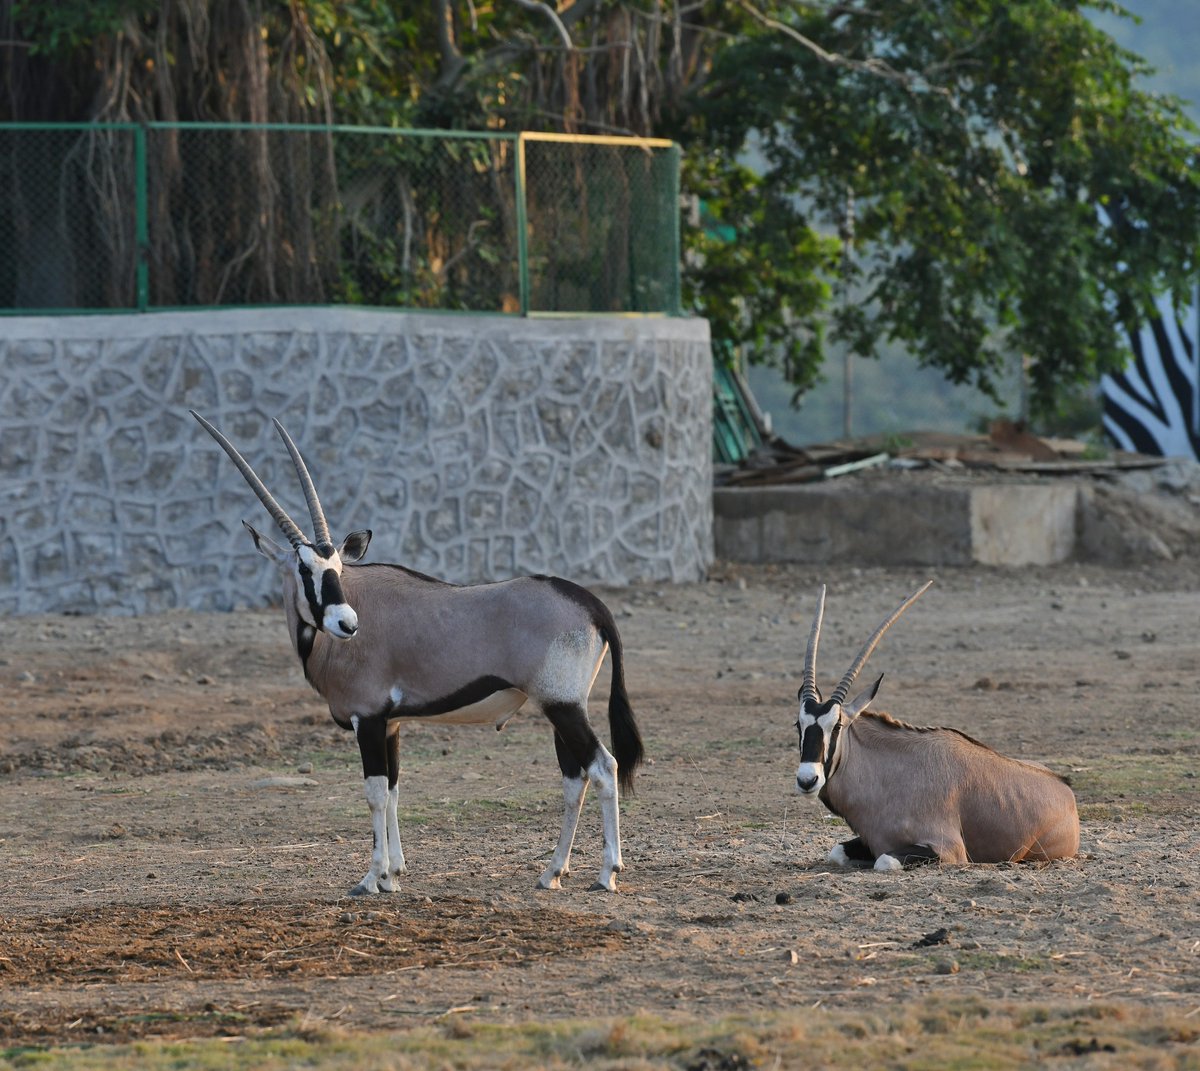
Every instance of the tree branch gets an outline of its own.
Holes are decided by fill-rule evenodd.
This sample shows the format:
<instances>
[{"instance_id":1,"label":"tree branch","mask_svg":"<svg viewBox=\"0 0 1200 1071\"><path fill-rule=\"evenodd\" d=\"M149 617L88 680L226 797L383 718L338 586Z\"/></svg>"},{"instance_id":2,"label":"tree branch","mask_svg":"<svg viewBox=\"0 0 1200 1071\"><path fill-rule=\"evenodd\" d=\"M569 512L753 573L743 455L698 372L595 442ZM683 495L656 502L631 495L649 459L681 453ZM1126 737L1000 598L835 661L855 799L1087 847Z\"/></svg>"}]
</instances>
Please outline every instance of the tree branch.
<instances>
[{"instance_id":1,"label":"tree branch","mask_svg":"<svg viewBox=\"0 0 1200 1071\"><path fill-rule=\"evenodd\" d=\"M949 89L932 84L928 80L897 70L879 58L856 60L838 53L830 52L792 27L763 13L746 0L739 0L740 6L765 26L783 34L802 46L822 62L832 66L871 74L892 82L912 92L921 87L942 96L953 105L953 99Z\"/></svg>"},{"instance_id":2,"label":"tree branch","mask_svg":"<svg viewBox=\"0 0 1200 1071\"><path fill-rule=\"evenodd\" d=\"M527 10L539 12L551 21L562 42L565 49L569 51L573 49L573 42L563 22L553 8L539 0L513 0L520 6Z\"/></svg>"},{"instance_id":3,"label":"tree branch","mask_svg":"<svg viewBox=\"0 0 1200 1071\"><path fill-rule=\"evenodd\" d=\"M586 17L597 7L601 0L575 0L558 13L564 26L570 28Z\"/></svg>"},{"instance_id":4,"label":"tree branch","mask_svg":"<svg viewBox=\"0 0 1200 1071\"><path fill-rule=\"evenodd\" d=\"M466 62L458 48L455 38L453 16L450 0L434 0L435 30L440 59L437 85L441 87L453 85Z\"/></svg>"}]
</instances>

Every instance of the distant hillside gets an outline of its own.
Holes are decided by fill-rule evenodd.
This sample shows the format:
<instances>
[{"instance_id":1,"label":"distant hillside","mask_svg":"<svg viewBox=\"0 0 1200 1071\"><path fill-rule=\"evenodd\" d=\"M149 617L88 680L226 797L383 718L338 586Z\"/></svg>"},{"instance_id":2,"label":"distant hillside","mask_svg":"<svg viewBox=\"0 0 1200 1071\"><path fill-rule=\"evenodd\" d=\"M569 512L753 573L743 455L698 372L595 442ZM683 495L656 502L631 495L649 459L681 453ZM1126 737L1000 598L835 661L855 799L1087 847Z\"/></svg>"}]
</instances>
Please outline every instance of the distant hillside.
<instances>
[{"instance_id":1,"label":"distant hillside","mask_svg":"<svg viewBox=\"0 0 1200 1071\"><path fill-rule=\"evenodd\" d=\"M979 430L992 418L1001 415L1014 418L1020 414L1019 387L1015 373L1003 393L1005 403L1001 406L977 390L952 385L936 370L920 367L910 355L898 349L879 360L854 358L851 370L851 434L856 436L925 430L953 432ZM775 432L796 446L839 439L843 436L844 362L840 355L826 362L823 372L826 379L800 399L798 408L791 405L792 388L774 368L750 367L747 377L760 406L770 414Z\"/></svg>"}]
</instances>

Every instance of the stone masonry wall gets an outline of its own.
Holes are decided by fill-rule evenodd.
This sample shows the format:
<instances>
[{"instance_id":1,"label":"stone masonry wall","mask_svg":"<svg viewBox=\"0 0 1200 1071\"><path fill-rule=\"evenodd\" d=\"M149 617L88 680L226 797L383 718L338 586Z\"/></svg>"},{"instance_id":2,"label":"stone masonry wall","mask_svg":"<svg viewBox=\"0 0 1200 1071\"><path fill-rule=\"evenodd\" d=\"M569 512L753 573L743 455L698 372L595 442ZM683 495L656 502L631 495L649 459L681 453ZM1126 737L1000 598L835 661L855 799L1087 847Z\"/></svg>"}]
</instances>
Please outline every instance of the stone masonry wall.
<instances>
[{"instance_id":1,"label":"stone masonry wall","mask_svg":"<svg viewBox=\"0 0 1200 1071\"><path fill-rule=\"evenodd\" d=\"M241 526L242 517L278 541L275 526L228 459L187 412L194 407L226 433L301 527L311 527L293 468L269 418L278 416L306 457L336 540L357 527L374 530L366 561L395 561L454 582L477 582L546 571L584 582L683 581L701 577L712 558L710 348L704 321L669 319L521 319L336 309L273 310L0 320L0 608L8 612L147 613L171 608L228 609L276 600L279 581Z\"/></svg>"}]
</instances>

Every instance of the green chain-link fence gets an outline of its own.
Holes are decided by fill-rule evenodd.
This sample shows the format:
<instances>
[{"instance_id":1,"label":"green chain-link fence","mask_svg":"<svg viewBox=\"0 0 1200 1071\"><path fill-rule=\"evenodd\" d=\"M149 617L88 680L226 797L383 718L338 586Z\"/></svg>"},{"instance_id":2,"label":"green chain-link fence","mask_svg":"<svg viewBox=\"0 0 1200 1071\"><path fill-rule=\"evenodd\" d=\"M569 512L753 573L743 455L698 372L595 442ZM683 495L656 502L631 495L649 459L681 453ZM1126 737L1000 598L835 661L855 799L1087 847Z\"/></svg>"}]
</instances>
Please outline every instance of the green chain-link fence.
<instances>
[{"instance_id":1,"label":"green chain-link fence","mask_svg":"<svg viewBox=\"0 0 1200 1071\"><path fill-rule=\"evenodd\" d=\"M525 313L679 313L678 147L656 140L246 124L0 124L0 236L0 313L159 309L290 304L334 304Z\"/></svg>"},{"instance_id":2,"label":"green chain-link fence","mask_svg":"<svg viewBox=\"0 0 1200 1071\"><path fill-rule=\"evenodd\" d=\"M617 311L644 312L677 311L679 297L678 210L678 154L669 142L635 143L616 138L573 138L535 133L521 138L528 222L528 294L531 308L564 312Z\"/></svg>"}]
</instances>

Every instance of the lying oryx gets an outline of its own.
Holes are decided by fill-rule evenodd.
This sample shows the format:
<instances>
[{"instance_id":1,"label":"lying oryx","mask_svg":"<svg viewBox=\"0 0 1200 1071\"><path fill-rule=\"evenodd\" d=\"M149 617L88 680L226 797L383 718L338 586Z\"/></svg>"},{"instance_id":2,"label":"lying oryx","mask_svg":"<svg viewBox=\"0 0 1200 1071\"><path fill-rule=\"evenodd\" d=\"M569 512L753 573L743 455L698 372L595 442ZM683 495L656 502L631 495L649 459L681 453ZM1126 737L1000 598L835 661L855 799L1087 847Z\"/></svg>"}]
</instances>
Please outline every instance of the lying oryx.
<instances>
[{"instance_id":1,"label":"lying oryx","mask_svg":"<svg viewBox=\"0 0 1200 1071\"><path fill-rule=\"evenodd\" d=\"M315 530L311 541L279 505L231 443L209 421L192 412L233 461L292 546L285 550L244 522L258 550L281 568L288 629L308 680L327 702L336 724L357 734L375 840L370 868L352 895L394 890L394 876L406 869L397 822L399 729L403 720L503 724L520 709L541 711L552 724L566 808L557 847L537 886L556 889L565 875L588 782L595 782L602 812L604 856L595 888L616 891L616 874L623 869L618 818L618 782L628 789L644 751L624 684L621 641L611 613L595 595L563 579L538 576L473 586L453 586L397 565L356 564L368 547L371 531L354 531L336 549L306 466L287 432L275 421L299 475ZM612 651L612 676L608 715L616 759L603 747L588 721L586 703L606 651Z\"/></svg>"},{"instance_id":2,"label":"lying oryx","mask_svg":"<svg viewBox=\"0 0 1200 1071\"><path fill-rule=\"evenodd\" d=\"M857 837L835 846L828 859L841 865L873 861L876 870L898 869L907 862L937 860L945 863L1035 861L1074 857L1079 851L1079 825L1074 795L1064 780L1038 764L1005 757L954 729L910 726L882 713L866 712L883 678L848 704L845 697L883 634L930 585L931 580L906 600L874 632L827 702L823 701L815 679L815 663L826 589L822 586L806 652L797 726L800 736L800 763L795 779L801 795L818 797L833 813L845 819Z\"/></svg>"}]
</instances>

